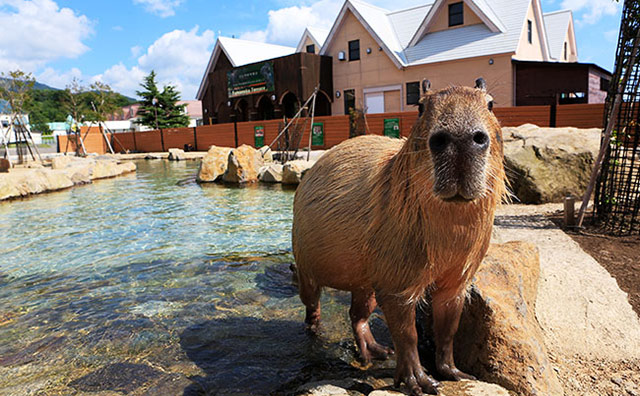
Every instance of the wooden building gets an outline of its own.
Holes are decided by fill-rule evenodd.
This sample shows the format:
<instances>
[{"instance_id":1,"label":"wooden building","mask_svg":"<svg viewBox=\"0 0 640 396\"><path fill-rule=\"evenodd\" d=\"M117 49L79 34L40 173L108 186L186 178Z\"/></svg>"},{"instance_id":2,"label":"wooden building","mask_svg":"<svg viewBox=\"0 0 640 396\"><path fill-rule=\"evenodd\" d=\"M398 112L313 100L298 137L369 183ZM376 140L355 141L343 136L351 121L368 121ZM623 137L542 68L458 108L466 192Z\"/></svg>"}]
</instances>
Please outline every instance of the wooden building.
<instances>
[{"instance_id":1,"label":"wooden building","mask_svg":"<svg viewBox=\"0 0 640 396\"><path fill-rule=\"evenodd\" d=\"M203 124L207 124L288 118L293 117L318 85L320 90L316 100L315 114L319 116L331 114L332 70L332 61L330 57L303 52L296 53L295 48L271 45L230 38L220 37L216 44L204 78L198 92L198 98L202 101L203 113Z\"/></svg>"},{"instance_id":2,"label":"wooden building","mask_svg":"<svg viewBox=\"0 0 640 396\"><path fill-rule=\"evenodd\" d=\"M611 73L595 64L572 62L542 62L513 60L515 72L515 106L591 103L601 103L605 101L610 81L612 77Z\"/></svg>"}]
</instances>

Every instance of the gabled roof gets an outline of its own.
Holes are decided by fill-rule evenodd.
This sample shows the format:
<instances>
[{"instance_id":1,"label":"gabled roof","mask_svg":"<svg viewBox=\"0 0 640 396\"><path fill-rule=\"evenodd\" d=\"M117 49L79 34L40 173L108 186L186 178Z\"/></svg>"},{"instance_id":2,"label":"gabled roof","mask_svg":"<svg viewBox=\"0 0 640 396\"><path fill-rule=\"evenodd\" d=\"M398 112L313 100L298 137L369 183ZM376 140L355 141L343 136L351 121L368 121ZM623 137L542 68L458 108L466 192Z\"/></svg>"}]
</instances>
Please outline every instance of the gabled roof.
<instances>
[{"instance_id":1,"label":"gabled roof","mask_svg":"<svg viewBox=\"0 0 640 396\"><path fill-rule=\"evenodd\" d=\"M403 49L396 35L394 26L388 16L391 11L356 0L346 0L334 23L326 40L319 54L324 55L328 49L328 45L332 40L348 12L351 12L371 35L392 60L399 69L406 63L404 58Z\"/></svg>"},{"instance_id":2,"label":"gabled roof","mask_svg":"<svg viewBox=\"0 0 640 396\"><path fill-rule=\"evenodd\" d=\"M305 51L304 43L308 37L315 45L318 50L322 47L329 33L330 30L313 27L307 27L304 32L296 48L296 52L301 52Z\"/></svg>"},{"instance_id":3,"label":"gabled roof","mask_svg":"<svg viewBox=\"0 0 640 396\"><path fill-rule=\"evenodd\" d=\"M529 4L534 3L534 7L539 11L539 0L462 0L484 23L429 33L429 28L433 23L440 9L448 3L444 0L429 0L422 6L392 12L357 0L346 0L338 16L320 53L325 54L345 15L350 11L385 51L398 68L421 64L504 53L516 52L525 22ZM546 36L542 30L541 37L543 56L548 59Z\"/></svg>"},{"instance_id":4,"label":"gabled roof","mask_svg":"<svg viewBox=\"0 0 640 396\"><path fill-rule=\"evenodd\" d=\"M562 10L544 14L543 17L548 39L550 56L556 60L562 60L563 48L564 39L570 26L573 22L573 19L571 10Z\"/></svg>"},{"instance_id":5,"label":"gabled roof","mask_svg":"<svg viewBox=\"0 0 640 396\"><path fill-rule=\"evenodd\" d=\"M296 48L264 43L225 37L219 37L216 42L199 88L196 98L201 100L208 80L208 76L213 70L220 54L223 52L231 63L233 67L237 67L249 64L279 57L289 55L295 53Z\"/></svg>"},{"instance_id":6,"label":"gabled roof","mask_svg":"<svg viewBox=\"0 0 640 396\"><path fill-rule=\"evenodd\" d=\"M492 9L485 0L464 0L464 2L487 26L489 30L495 33L498 32L504 33L507 29ZM447 0L436 0L433 4L429 11L425 16L420 26L416 31L409 44L412 45L416 45L427 33L434 22L437 15L447 4Z\"/></svg>"}]
</instances>

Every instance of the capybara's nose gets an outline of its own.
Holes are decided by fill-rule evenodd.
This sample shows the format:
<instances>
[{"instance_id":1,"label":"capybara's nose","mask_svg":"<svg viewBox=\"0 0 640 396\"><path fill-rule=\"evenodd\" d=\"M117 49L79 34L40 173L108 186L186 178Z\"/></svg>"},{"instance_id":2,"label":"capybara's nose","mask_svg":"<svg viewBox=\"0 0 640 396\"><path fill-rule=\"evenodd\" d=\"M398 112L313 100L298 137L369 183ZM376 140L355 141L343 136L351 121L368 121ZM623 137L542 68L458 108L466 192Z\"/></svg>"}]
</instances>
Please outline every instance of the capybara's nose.
<instances>
[{"instance_id":1,"label":"capybara's nose","mask_svg":"<svg viewBox=\"0 0 640 396\"><path fill-rule=\"evenodd\" d=\"M452 143L453 139L450 133L443 131L434 134L430 137L429 142L429 146L431 150L434 154L438 154L446 150L447 147Z\"/></svg>"},{"instance_id":2,"label":"capybara's nose","mask_svg":"<svg viewBox=\"0 0 640 396\"><path fill-rule=\"evenodd\" d=\"M487 133L483 131L475 131L471 133L467 133L461 136L454 136L448 132L444 131L440 131L432 135L429 141L429 146L433 154L438 154L443 152L451 145L455 143L457 147L466 151L477 152L486 151L489 145L489 137Z\"/></svg>"}]
</instances>

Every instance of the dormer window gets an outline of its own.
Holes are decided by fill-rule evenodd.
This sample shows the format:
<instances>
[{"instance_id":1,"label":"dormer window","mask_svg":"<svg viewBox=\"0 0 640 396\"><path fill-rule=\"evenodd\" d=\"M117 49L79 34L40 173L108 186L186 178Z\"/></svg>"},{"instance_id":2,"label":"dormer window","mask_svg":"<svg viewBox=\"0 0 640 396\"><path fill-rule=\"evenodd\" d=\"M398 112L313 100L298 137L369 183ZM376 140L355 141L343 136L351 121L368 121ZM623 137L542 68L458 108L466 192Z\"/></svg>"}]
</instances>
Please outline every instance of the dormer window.
<instances>
[{"instance_id":1,"label":"dormer window","mask_svg":"<svg viewBox=\"0 0 640 396\"><path fill-rule=\"evenodd\" d=\"M449 14L449 27L461 25L464 23L463 14L463 2L459 2L457 3L449 4L448 8Z\"/></svg>"},{"instance_id":2,"label":"dormer window","mask_svg":"<svg viewBox=\"0 0 640 396\"><path fill-rule=\"evenodd\" d=\"M531 20L527 20L527 33L528 41L531 45L532 41L532 22Z\"/></svg>"},{"instance_id":3,"label":"dormer window","mask_svg":"<svg viewBox=\"0 0 640 396\"><path fill-rule=\"evenodd\" d=\"M306 46L306 52L308 53L315 54L315 45L313 44L311 44Z\"/></svg>"}]
</instances>

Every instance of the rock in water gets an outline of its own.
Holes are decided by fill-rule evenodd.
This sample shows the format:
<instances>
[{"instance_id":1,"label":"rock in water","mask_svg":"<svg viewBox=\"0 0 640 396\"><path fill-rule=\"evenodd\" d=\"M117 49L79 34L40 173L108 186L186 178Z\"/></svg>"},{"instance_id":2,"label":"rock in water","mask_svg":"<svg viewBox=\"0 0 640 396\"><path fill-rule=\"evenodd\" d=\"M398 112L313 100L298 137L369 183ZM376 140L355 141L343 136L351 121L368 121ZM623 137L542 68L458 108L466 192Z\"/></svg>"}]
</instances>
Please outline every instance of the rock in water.
<instances>
[{"instance_id":1,"label":"rock in water","mask_svg":"<svg viewBox=\"0 0 640 396\"><path fill-rule=\"evenodd\" d=\"M297 160L286 162L283 168L282 181L283 184L287 184L294 185L299 184L303 177L306 171L312 167L315 163L315 161Z\"/></svg>"},{"instance_id":2,"label":"rock in water","mask_svg":"<svg viewBox=\"0 0 640 396\"><path fill-rule=\"evenodd\" d=\"M252 147L247 145L243 145L229 152L227 168L223 176L223 181L229 183L239 183L237 184L257 182L259 169L264 165L264 161L260 152Z\"/></svg>"},{"instance_id":3,"label":"rock in water","mask_svg":"<svg viewBox=\"0 0 640 396\"><path fill-rule=\"evenodd\" d=\"M270 183L278 183L282 182L283 166L282 164L271 163L265 166L263 170L260 172L260 176L259 178L261 182Z\"/></svg>"},{"instance_id":4,"label":"rock in water","mask_svg":"<svg viewBox=\"0 0 640 396\"><path fill-rule=\"evenodd\" d=\"M172 148L170 149L169 150L169 154L168 159L174 161L182 161L186 159L184 150L176 148Z\"/></svg>"},{"instance_id":5,"label":"rock in water","mask_svg":"<svg viewBox=\"0 0 640 396\"><path fill-rule=\"evenodd\" d=\"M552 202L559 202L568 195L581 197L587 186L594 160L599 150L600 135L601 129L554 128L539 128L530 124L526 124L517 128L503 127L505 166L512 191L522 203L530 203L534 204Z\"/></svg>"},{"instance_id":6,"label":"rock in water","mask_svg":"<svg viewBox=\"0 0 640 396\"><path fill-rule=\"evenodd\" d=\"M475 276L469 291L454 344L456 363L460 369L473 374L481 380L497 384L523 395L562 395L563 391L549 359L542 330L535 316L535 305L539 272L539 258L537 249L534 245L523 242L510 242L505 244L491 246L486 257ZM424 331L429 333L430 325Z\"/></svg>"},{"instance_id":7,"label":"rock in water","mask_svg":"<svg viewBox=\"0 0 640 396\"><path fill-rule=\"evenodd\" d=\"M232 148L211 146L201 162L196 180L200 183L214 182L221 178L224 174L227 168L229 154Z\"/></svg>"}]
</instances>

